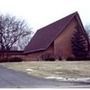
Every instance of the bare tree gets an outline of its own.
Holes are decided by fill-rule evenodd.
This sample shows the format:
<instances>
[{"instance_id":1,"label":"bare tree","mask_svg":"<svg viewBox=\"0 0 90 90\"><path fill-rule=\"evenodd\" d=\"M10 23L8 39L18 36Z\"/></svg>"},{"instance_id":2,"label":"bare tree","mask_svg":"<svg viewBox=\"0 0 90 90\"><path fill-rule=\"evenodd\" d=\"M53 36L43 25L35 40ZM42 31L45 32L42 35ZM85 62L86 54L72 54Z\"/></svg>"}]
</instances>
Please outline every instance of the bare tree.
<instances>
[{"instance_id":1,"label":"bare tree","mask_svg":"<svg viewBox=\"0 0 90 90\"><path fill-rule=\"evenodd\" d=\"M20 50L24 50L25 46L30 42L31 36L27 35L29 36L26 36L26 38L23 38L23 37L17 41L18 49Z\"/></svg>"},{"instance_id":2,"label":"bare tree","mask_svg":"<svg viewBox=\"0 0 90 90\"><path fill-rule=\"evenodd\" d=\"M7 51L11 50L14 45L16 45L18 48L20 44L18 46L17 42L21 40L23 43L25 42L22 40L27 39L27 42L31 39L28 39L26 38L31 35L31 28L28 27L24 20L20 20L15 18L17 17L13 17L9 15L3 16L5 15L1 15L0 18L0 50L4 51L2 50L9 50ZM23 48L24 47L26 44L23 44Z\"/></svg>"}]
</instances>

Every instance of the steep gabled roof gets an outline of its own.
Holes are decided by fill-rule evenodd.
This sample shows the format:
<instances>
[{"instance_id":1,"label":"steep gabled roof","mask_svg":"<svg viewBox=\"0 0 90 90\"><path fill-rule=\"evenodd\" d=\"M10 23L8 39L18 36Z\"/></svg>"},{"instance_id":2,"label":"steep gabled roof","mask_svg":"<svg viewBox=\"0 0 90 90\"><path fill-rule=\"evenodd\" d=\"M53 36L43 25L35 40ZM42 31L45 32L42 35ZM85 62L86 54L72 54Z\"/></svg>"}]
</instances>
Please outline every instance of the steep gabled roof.
<instances>
[{"instance_id":1,"label":"steep gabled roof","mask_svg":"<svg viewBox=\"0 0 90 90\"><path fill-rule=\"evenodd\" d=\"M38 30L33 37L30 42L25 48L25 53L36 52L37 51L46 50L52 43L56 38L57 36L61 34L66 26L67 26L74 16L78 16L79 17L78 13L76 12L63 18L49 25Z\"/></svg>"}]
</instances>

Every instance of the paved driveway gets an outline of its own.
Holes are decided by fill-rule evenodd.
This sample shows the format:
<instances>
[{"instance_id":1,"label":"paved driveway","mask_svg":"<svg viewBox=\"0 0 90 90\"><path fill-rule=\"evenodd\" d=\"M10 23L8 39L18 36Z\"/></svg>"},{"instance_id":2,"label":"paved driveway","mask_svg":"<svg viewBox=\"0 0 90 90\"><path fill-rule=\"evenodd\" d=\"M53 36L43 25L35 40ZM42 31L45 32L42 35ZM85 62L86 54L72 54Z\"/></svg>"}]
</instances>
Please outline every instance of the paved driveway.
<instances>
[{"instance_id":1,"label":"paved driveway","mask_svg":"<svg viewBox=\"0 0 90 90\"><path fill-rule=\"evenodd\" d=\"M35 76L31 76L27 74L22 72L18 72L13 70L8 69L2 66L0 66L0 88L22 88L20 87L25 88L52 88L67 87L90 87L90 84L88 83L83 83L79 82L81 83L66 82L54 80L48 80L40 78L34 77Z\"/></svg>"}]
</instances>

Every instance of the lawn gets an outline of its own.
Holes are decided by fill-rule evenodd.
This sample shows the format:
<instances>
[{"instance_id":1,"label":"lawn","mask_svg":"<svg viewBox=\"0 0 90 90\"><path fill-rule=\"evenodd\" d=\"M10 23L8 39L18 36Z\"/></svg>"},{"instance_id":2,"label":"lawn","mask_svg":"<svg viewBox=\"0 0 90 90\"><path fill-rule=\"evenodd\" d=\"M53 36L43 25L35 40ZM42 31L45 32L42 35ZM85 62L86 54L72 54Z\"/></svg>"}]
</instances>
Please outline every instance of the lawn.
<instances>
[{"instance_id":1,"label":"lawn","mask_svg":"<svg viewBox=\"0 0 90 90\"><path fill-rule=\"evenodd\" d=\"M90 61L56 61L52 62L46 61L48 62L42 61L32 61L28 62L21 62L5 63L0 63L0 65L4 65L2 66L6 67L10 69L13 69L19 71L25 72L32 75L40 77L47 77L51 76L64 77L70 78L85 77L90 77Z\"/></svg>"}]
</instances>

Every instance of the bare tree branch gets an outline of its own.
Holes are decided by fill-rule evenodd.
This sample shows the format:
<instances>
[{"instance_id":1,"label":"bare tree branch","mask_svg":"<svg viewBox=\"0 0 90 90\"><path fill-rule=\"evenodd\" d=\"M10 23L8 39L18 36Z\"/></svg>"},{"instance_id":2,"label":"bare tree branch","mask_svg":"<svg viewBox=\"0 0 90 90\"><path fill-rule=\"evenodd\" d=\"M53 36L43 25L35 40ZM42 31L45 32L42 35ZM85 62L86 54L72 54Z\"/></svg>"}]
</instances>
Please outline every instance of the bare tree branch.
<instances>
[{"instance_id":1,"label":"bare tree branch","mask_svg":"<svg viewBox=\"0 0 90 90\"><path fill-rule=\"evenodd\" d=\"M24 43L26 41L22 41L25 39L22 40L20 39L25 38L26 40L27 36L30 36L32 32L31 33L31 28L28 27L24 20L22 20L22 21L17 19L14 17L12 17L8 15L4 16L5 15L1 15L0 18L0 50L11 50L14 45L16 44L16 46L20 48L19 46L21 46L17 44L18 41L22 42L21 41ZM23 43L23 49L25 47ZM27 39L27 43L28 41L30 39Z\"/></svg>"}]
</instances>

